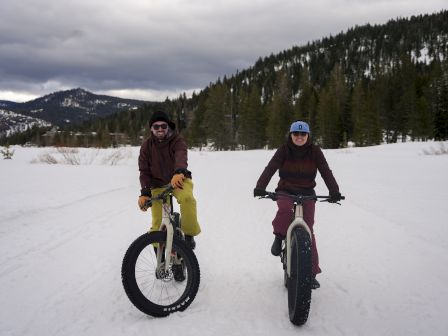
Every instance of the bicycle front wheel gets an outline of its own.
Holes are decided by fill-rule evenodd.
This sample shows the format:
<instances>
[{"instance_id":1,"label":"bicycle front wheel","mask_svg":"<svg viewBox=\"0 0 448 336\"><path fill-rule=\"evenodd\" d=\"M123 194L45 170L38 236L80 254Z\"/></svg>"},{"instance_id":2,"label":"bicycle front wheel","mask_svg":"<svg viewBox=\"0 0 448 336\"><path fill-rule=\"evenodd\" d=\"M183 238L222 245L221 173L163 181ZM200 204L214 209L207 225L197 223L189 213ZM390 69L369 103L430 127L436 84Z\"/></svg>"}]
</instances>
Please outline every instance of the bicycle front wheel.
<instances>
[{"instance_id":1,"label":"bicycle front wheel","mask_svg":"<svg viewBox=\"0 0 448 336\"><path fill-rule=\"evenodd\" d=\"M145 233L135 240L128 249L123 260L122 269L122 282L126 293L131 302L142 312L155 317L162 317L176 311L183 311L192 303L198 291L200 280L200 271L197 259L193 252L186 245L182 240L175 236L173 240L173 245L169 260L163 260L161 264L157 265L157 249L161 249L163 253L166 240L166 232L159 232ZM165 262L169 262L169 268L165 268Z\"/></svg>"},{"instance_id":2,"label":"bicycle front wheel","mask_svg":"<svg viewBox=\"0 0 448 336\"><path fill-rule=\"evenodd\" d=\"M291 322L296 325L302 325L307 321L309 313L311 300L311 285L312 271L311 238L307 231L302 227L298 227L293 229L291 237L291 267L290 276L287 282L288 294L288 301L289 317Z\"/></svg>"}]
</instances>

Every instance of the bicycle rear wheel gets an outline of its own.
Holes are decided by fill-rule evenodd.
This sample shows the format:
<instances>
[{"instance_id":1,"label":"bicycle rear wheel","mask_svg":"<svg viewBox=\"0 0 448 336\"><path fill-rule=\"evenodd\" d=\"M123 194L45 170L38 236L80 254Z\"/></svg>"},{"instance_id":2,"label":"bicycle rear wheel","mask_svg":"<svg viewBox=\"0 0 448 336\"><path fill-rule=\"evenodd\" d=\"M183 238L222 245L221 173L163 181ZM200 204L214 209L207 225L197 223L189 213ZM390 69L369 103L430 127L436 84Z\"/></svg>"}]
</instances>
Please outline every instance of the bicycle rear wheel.
<instances>
[{"instance_id":1,"label":"bicycle rear wheel","mask_svg":"<svg viewBox=\"0 0 448 336\"><path fill-rule=\"evenodd\" d=\"M291 269L290 276L287 282L288 294L288 301L289 317L291 322L296 325L302 325L307 321L309 313L311 300L312 257L311 256L311 238L307 231L302 227L298 227L293 229L291 237Z\"/></svg>"},{"instance_id":2,"label":"bicycle rear wheel","mask_svg":"<svg viewBox=\"0 0 448 336\"><path fill-rule=\"evenodd\" d=\"M192 250L188 248L182 240L174 236L170 260L166 260L157 268L157 248L163 249L166 241L166 232L159 232L145 233L135 240L128 249L124 257L122 267L122 282L126 293L131 302L142 312L155 317L162 317L176 311L183 311L192 303L198 291L200 280L200 271L198 261ZM168 270L164 270L165 261L170 263ZM184 273L179 277L179 266Z\"/></svg>"}]
</instances>

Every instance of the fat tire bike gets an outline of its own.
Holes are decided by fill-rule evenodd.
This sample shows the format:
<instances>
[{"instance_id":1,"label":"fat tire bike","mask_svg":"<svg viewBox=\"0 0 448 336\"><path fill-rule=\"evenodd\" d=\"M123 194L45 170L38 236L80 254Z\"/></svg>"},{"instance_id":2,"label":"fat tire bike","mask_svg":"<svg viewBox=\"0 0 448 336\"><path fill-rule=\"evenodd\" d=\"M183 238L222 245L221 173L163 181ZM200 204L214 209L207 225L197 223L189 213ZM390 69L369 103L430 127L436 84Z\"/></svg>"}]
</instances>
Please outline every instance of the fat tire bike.
<instances>
[{"instance_id":1,"label":"fat tire bike","mask_svg":"<svg viewBox=\"0 0 448 336\"><path fill-rule=\"evenodd\" d=\"M144 313L156 317L164 317L174 312L185 310L193 301L198 291L200 282L200 268L196 257L193 251L185 241L185 236L181 229L181 215L173 210L173 190L172 186L167 186L160 194L152 198L145 205L148 209L154 201L162 202L162 223L159 231L146 233L137 238L129 247L124 257L121 271L123 287L129 299L135 307Z\"/></svg>"},{"instance_id":2,"label":"fat tire bike","mask_svg":"<svg viewBox=\"0 0 448 336\"><path fill-rule=\"evenodd\" d=\"M296 195L285 193L280 193L266 192L266 195L258 198L268 198L275 201L280 197L288 197L294 200L293 219L288 228L283 248L280 256L284 272L284 284L288 292L288 306L289 318L292 323L299 326L306 323L309 315L311 301L312 285L312 256L311 252L312 240L311 230L303 218L303 201L322 199L328 203L330 196L318 196ZM340 199L346 199L343 195Z\"/></svg>"}]
</instances>

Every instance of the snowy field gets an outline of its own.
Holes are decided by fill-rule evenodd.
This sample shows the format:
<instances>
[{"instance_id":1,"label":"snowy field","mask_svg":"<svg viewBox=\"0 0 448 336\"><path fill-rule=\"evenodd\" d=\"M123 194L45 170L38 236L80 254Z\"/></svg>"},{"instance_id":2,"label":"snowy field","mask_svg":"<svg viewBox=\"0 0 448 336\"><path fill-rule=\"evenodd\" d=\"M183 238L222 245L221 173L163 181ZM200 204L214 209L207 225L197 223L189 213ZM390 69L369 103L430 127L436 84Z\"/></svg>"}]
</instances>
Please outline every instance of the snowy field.
<instances>
[{"instance_id":1,"label":"snowy field","mask_svg":"<svg viewBox=\"0 0 448 336\"><path fill-rule=\"evenodd\" d=\"M200 289L196 299L186 311L158 319L146 316L131 305L122 289L120 272L122 259L129 244L149 228L150 214L140 212L136 205L139 192L137 161L138 147L115 150L80 149L78 153L64 153L55 149L14 147L15 153L12 160L0 160L0 336L156 335L320 335L448 335L447 303L448 299L448 155L425 155L424 151L441 148L439 142L398 144L324 151L346 199L341 206L318 202L316 213L316 234L323 272L318 278L322 287L313 293L309 320L304 327L295 327L289 321L287 311L287 295L280 261L269 253L272 237L271 221L276 211L275 202L252 198L252 191L259 176L274 152L262 150L239 152L189 152L202 231L196 251L202 272ZM319 178L317 193L328 194L324 184ZM79 165L63 164L75 159ZM275 177L270 185L272 190L278 181ZM53 160L63 163L48 165Z\"/></svg>"}]
</instances>

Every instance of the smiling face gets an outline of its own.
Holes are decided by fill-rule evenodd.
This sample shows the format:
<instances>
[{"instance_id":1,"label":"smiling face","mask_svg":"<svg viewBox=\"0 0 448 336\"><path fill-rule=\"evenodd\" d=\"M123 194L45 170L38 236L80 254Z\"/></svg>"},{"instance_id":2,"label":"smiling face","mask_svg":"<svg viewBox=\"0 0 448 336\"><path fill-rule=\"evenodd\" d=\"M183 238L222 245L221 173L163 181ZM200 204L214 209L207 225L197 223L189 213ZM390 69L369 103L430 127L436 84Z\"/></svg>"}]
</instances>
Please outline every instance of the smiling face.
<instances>
[{"instance_id":1,"label":"smiling face","mask_svg":"<svg viewBox=\"0 0 448 336\"><path fill-rule=\"evenodd\" d=\"M168 125L167 123L162 121L159 121L152 124L151 129L152 134L158 139L160 139L160 140L165 138L168 132Z\"/></svg>"},{"instance_id":2,"label":"smiling face","mask_svg":"<svg viewBox=\"0 0 448 336\"><path fill-rule=\"evenodd\" d=\"M304 132L291 132L291 138L293 143L298 146L302 146L307 142L309 135L308 133Z\"/></svg>"}]
</instances>

